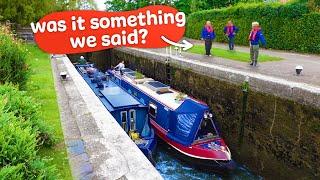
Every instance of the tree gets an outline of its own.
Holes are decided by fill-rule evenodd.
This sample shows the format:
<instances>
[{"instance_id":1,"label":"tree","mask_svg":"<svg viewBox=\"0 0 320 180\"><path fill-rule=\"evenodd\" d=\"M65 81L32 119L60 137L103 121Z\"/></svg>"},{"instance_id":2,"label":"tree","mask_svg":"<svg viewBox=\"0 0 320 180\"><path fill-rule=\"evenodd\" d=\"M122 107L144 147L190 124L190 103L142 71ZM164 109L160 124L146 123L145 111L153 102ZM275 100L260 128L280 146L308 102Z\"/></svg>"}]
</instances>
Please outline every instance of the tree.
<instances>
[{"instance_id":1,"label":"tree","mask_svg":"<svg viewBox=\"0 0 320 180\"><path fill-rule=\"evenodd\" d=\"M150 5L157 4L161 4L168 5L176 7L179 11L186 12L184 13L189 14L192 12L209 9L225 7L232 5L240 1L263 1L261 0L107 0L106 2L107 10L112 11L120 11L137 9L143 7Z\"/></svg>"},{"instance_id":2,"label":"tree","mask_svg":"<svg viewBox=\"0 0 320 180\"><path fill-rule=\"evenodd\" d=\"M190 11L193 12L199 11L205 9L209 9L208 4L209 3L205 0L191 0L190 5Z\"/></svg>"},{"instance_id":3,"label":"tree","mask_svg":"<svg viewBox=\"0 0 320 180\"><path fill-rule=\"evenodd\" d=\"M320 12L320 0L309 0L308 3L308 7L313 11L315 11Z\"/></svg>"},{"instance_id":4,"label":"tree","mask_svg":"<svg viewBox=\"0 0 320 180\"><path fill-rule=\"evenodd\" d=\"M105 2L108 11L123 11L132 10L144 7L151 5L161 5L159 4L166 5L174 5L174 1L172 0L108 0Z\"/></svg>"},{"instance_id":5,"label":"tree","mask_svg":"<svg viewBox=\"0 0 320 180\"><path fill-rule=\"evenodd\" d=\"M115 0L111 1L106 1L105 4L106 4L107 10L112 11L118 11L122 10L122 9L125 5L126 4L125 0Z\"/></svg>"},{"instance_id":6,"label":"tree","mask_svg":"<svg viewBox=\"0 0 320 180\"><path fill-rule=\"evenodd\" d=\"M9 20L16 23L23 25L27 25L31 22L36 21L48 14L52 12L59 11L67 10L84 9L91 9L95 8L94 0L0 0L0 13L1 21Z\"/></svg>"},{"instance_id":7,"label":"tree","mask_svg":"<svg viewBox=\"0 0 320 180\"><path fill-rule=\"evenodd\" d=\"M5 0L0 0L0 15L1 15L3 20L9 20L15 22L22 23L20 24L25 24L30 21L32 21L35 16L34 9L33 11L32 4L35 2L33 1L30 3L29 4L27 0L9 0L11 1Z\"/></svg>"},{"instance_id":8,"label":"tree","mask_svg":"<svg viewBox=\"0 0 320 180\"><path fill-rule=\"evenodd\" d=\"M178 0L174 2L174 6L180 11L185 12L183 13L189 14L191 13L190 6L190 0Z\"/></svg>"}]
</instances>

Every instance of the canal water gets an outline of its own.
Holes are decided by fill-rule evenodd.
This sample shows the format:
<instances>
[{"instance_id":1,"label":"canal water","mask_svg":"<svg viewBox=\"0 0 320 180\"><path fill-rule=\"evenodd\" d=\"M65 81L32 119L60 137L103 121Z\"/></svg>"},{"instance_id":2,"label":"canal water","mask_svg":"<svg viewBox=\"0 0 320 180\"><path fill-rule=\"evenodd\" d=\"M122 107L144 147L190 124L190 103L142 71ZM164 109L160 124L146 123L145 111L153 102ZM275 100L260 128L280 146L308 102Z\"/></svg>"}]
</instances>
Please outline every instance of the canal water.
<instances>
[{"instance_id":1,"label":"canal water","mask_svg":"<svg viewBox=\"0 0 320 180\"><path fill-rule=\"evenodd\" d=\"M236 170L231 174L227 176L223 176L214 172L204 171L191 166L181 161L174 155L174 151L165 143L158 139L158 143L156 152L154 156L155 166L156 168L165 180L222 180L226 179L237 180L259 180L263 179L262 177L255 175L248 170L244 165L239 164Z\"/></svg>"},{"instance_id":2,"label":"canal water","mask_svg":"<svg viewBox=\"0 0 320 180\"><path fill-rule=\"evenodd\" d=\"M237 169L234 172L227 176L223 176L212 172L205 171L192 167L176 158L172 149L167 145L162 142L160 142L157 147L157 151L154 156L155 166L156 168L165 180L222 180L226 179L237 180L244 180L242 179L249 180L261 180L262 178L251 173L246 167L242 165L238 165Z\"/></svg>"}]
</instances>

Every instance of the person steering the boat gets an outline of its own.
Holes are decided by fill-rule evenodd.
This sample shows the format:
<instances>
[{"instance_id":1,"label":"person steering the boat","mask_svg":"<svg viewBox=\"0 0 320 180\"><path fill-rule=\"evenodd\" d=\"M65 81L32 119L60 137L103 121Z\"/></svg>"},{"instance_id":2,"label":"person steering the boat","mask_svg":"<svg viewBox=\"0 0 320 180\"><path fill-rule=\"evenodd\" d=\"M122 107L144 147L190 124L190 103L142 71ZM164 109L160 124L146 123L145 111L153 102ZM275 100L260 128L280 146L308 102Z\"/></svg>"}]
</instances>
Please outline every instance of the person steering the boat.
<instances>
[{"instance_id":1,"label":"person steering the boat","mask_svg":"<svg viewBox=\"0 0 320 180\"><path fill-rule=\"evenodd\" d=\"M120 74L123 75L122 69L126 68L125 67L124 61L122 61L115 67L114 68L114 69L120 71Z\"/></svg>"},{"instance_id":2,"label":"person steering the boat","mask_svg":"<svg viewBox=\"0 0 320 180\"><path fill-rule=\"evenodd\" d=\"M202 120L201 125L198 132L197 137L197 139L206 139L214 137L218 135L218 134L213 122L212 121L211 117L208 117L206 114L206 117Z\"/></svg>"},{"instance_id":3,"label":"person steering the boat","mask_svg":"<svg viewBox=\"0 0 320 180\"><path fill-rule=\"evenodd\" d=\"M83 65L87 64L87 62L85 58L83 57L85 56L81 56L77 62L79 65Z\"/></svg>"}]
</instances>

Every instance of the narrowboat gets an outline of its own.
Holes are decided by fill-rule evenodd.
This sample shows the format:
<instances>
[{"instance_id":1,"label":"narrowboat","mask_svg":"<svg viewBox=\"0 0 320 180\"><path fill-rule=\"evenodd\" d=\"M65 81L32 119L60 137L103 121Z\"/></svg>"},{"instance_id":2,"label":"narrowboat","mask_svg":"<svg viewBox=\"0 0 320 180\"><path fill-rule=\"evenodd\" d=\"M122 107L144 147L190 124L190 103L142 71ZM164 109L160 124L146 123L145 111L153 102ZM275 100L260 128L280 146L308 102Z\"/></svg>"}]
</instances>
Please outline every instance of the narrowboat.
<instances>
[{"instance_id":1,"label":"narrowboat","mask_svg":"<svg viewBox=\"0 0 320 180\"><path fill-rule=\"evenodd\" d=\"M188 162L192 165L209 168L211 170L222 173L229 172L236 168L236 164L231 158L231 153L227 145L221 137L213 116L210 112L208 105L187 95L177 91L162 83L146 77L134 71L127 68L125 68L120 71L112 70L107 71L112 81L119 85L129 93L136 97L139 101L148 106L148 115L151 125L154 129L157 136L159 137L176 151L179 155L183 157L183 160Z\"/></svg>"},{"instance_id":2,"label":"narrowboat","mask_svg":"<svg viewBox=\"0 0 320 180\"><path fill-rule=\"evenodd\" d=\"M118 85L112 81L110 81L109 75L101 72L95 68L93 64L88 64L84 65L75 65L77 70L106 108L118 122L126 133L127 133L139 148L153 164L152 155L156 146L155 132L150 126L148 118L148 106L140 102L133 96L127 92Z\"/></svg>"}]
</instances>

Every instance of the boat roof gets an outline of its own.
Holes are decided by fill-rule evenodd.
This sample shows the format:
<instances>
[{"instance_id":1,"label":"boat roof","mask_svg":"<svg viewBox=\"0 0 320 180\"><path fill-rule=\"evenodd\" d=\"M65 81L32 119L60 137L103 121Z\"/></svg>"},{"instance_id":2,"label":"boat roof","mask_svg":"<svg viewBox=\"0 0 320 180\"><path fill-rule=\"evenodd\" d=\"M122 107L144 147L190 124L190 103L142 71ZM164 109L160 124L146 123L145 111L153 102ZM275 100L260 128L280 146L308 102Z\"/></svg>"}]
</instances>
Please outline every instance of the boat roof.
<instances>
[{"instance_id":1,"label":"boat roof","mask_svg":"<svg viewBox=\"0 0 320 180\"><path fill-rule=\"evenodd\" d=\"M86 76L84 76L84 78L87 82L91 88L93 88L94 92L100 96L105 98L101 99L101 100L110 112L119 109L121 109L134 106L139 106L143 105L131 95L124 90L115 83L111 81L108 81L104 82L104 89L101 90L97 89L95 83L92 83L90 78ZM93 67L93 65L91 64L88 64L84 65L75 65L82 74L86 74L87 73L85 69L83 68L88 67ZM133 70L128 69L124 70L127 72L131 72Z\"/></svg>"},{"instance_id":2,"label":"boat roof","mask_svg":"<svg viewBox=\"0 0 320 180\"><path fill-rule=\"evenodd\" d=\"M115 84L111 82L109 82L107 87L106 87L102 90L100 90L100 92L107 100L112 106L114 108L121 108L131 106L136 106L142 104L134 98L120 87Z\"/></svg>"},{"instance_id":3,"label":"boat roof","mask_svg":"<svg viewBox=\"0 0 320 180\"><path fill-rule=\"evenodd\" d=\"M173 110L175 110L185 101L178 101L176 100L177 96L181 93L172 89L168 86L158 81L154 81L153 79L147 78L136 80L144 82L142 83L137 83L135 79L133 79L125 75L121 77L124 81L125 80L131 84L131 85L136 87L153 98L154 99L164 105ZM156 88L167 88L168 91L164 93L160 93L154 89L158 89ZM117 71L116 74L117 75L121 76L120 75ZM155 88L153 88L149 86L153 86ZM144 79L145 79L145 83L144 81ZM185 98L188 99L188 97Z\"/></svg>"}]
</instances>

